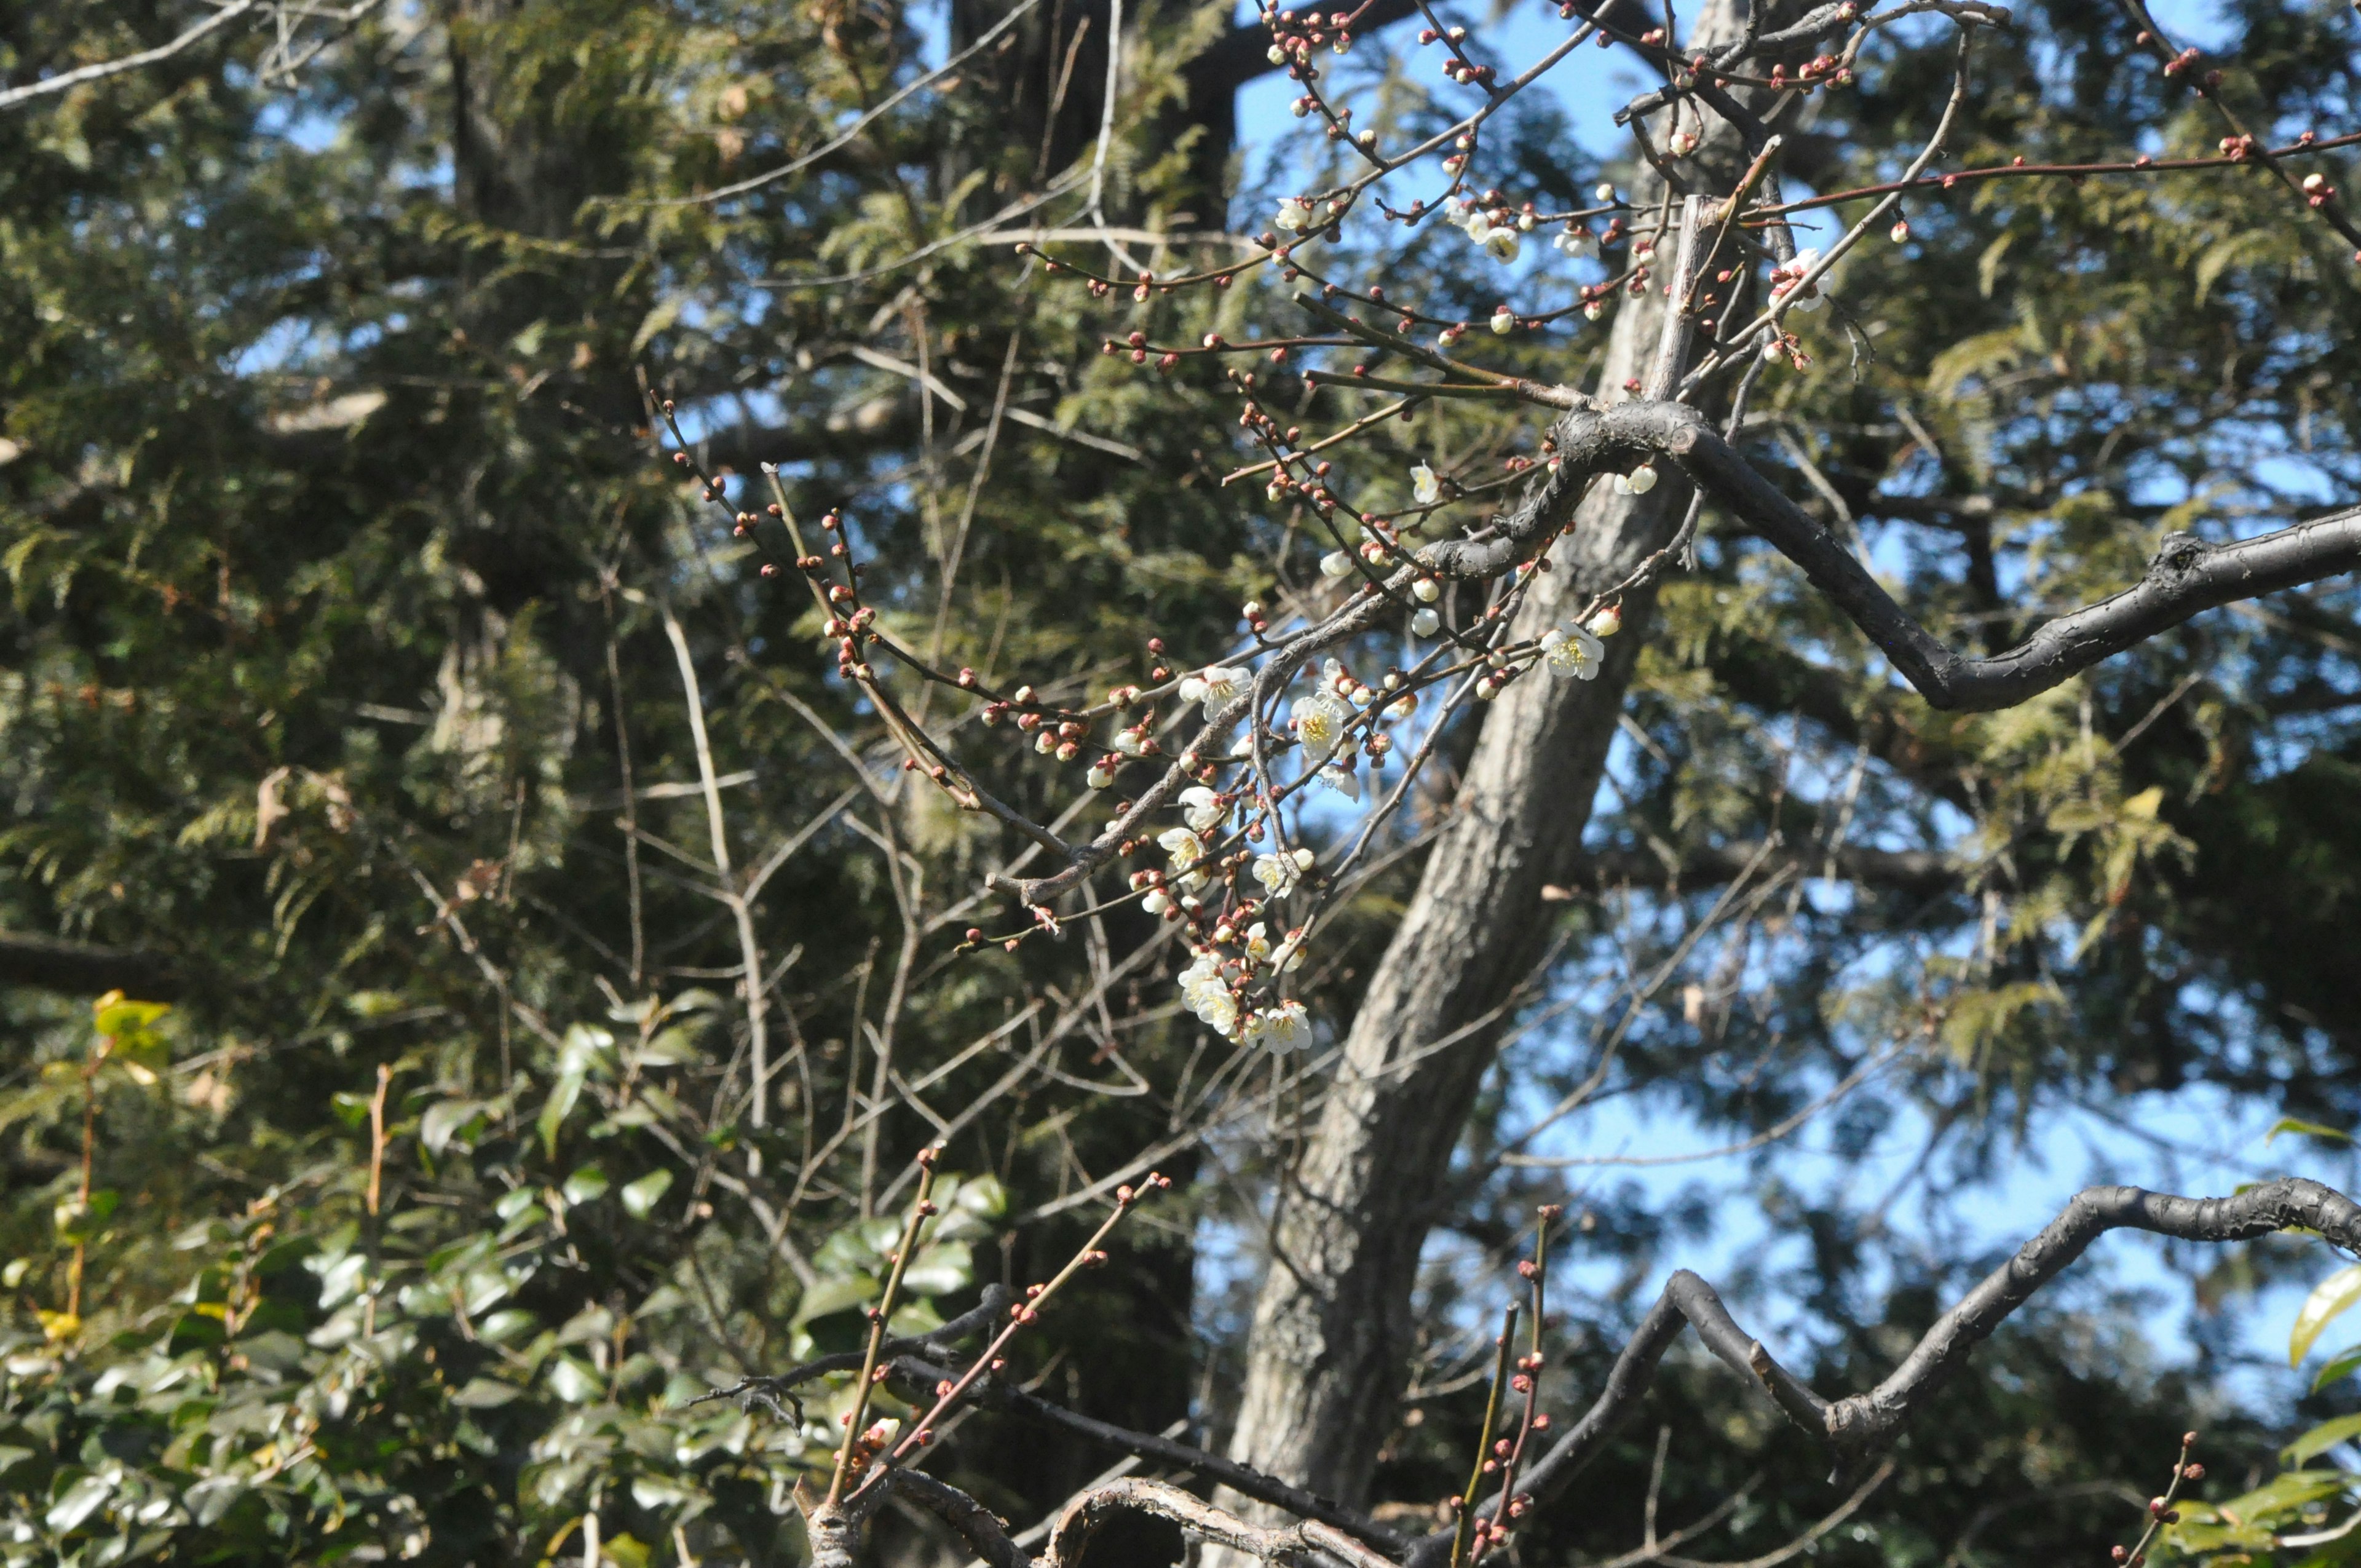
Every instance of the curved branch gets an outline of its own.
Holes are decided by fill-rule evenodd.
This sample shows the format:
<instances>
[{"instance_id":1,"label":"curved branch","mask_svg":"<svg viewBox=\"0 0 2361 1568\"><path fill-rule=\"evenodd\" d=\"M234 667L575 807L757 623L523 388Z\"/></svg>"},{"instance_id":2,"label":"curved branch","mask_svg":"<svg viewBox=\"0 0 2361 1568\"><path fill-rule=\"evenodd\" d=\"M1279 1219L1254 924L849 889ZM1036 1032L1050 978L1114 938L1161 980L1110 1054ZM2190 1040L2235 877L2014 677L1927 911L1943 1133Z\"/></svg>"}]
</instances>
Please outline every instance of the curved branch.
<instances>
[{"instance_id":1,"label":"curved branch","mask_svg":"<svg viewBox=\"0 0 2361 1568\"><path fill-rule=\"evenodd\" d=\"M1281 1508L1314 1525L1397 1558L1410 1548L1411 1541L1325 1497L1290 1485L1253 1467L1171 1439L1110 1424L1078 1413L995 1379L982 1384L977 1390L980 1403L1083 1435L1135 1457L1169 1464L1205 1476L1251 1499ZM906 1355L892 1365L895 1378L919 1389L931 1388L947 1376L946 1369Z\"/></svg>"},{"instance_id":2,"label":"curved branch","mask_svg":"<svg viewBox=\"0 0 2361 1568\"><path fill-rule=\"evenodd\" d=\"M970 1495L922 1472L902 1468L894 1472L888 1484L893 1490L925 1507L956 1530L989 1568L1035 1568L1034 1560L1006 1532L1002 1521Z\"/></svg>"},{"instance_id":3,"label":"curved branch","mask_svg":"<svg viewBox=\"0 0 2361 1568\"><path fill-rule=\"evenodd\" d=\"M2213 1243L2246 1240L2281 1231L2309 1229L2347 1251L2361 1251L2361 1205L2319 1181L2286 1177L2225 1198L2199 1200L2118 1186L2088 1188L2069 1201L2059 1216L1937 1321L1896 1369L1868 1393L1827 1401L1778 1363L1737 1324L1710 1284L1689 1271L1675 1272L1618 1358L1598 1398L1527 1477L1526 1493L1539 1498L1563 1488L1636 1412L1661 1360L1685 1326L1693 1328L1716 1356L1763 1387L1793 1421L1828 1442L1842 1469L1854 1466L1892 1442L1922 1399L1936 1390L2008 1316L2111 1229L2131 1229L2181 1240ZM1422 1538L1405 1559L1411 1568L1431 1568L1448 1553L1453 1533L1447 1528Z\"/></svg>"},{"instance_id":4,"label":"curved branch","mask_svg":"<svg viewBox=\"0 0 2361 1568\"><path fill-rule=\"evenodd\" d=\"M1769 483L1700 417L1685 410L1663 448L1697 484L1784 554L1881 648L1931 706L1949 711L1991 711L2013 706L2200 612L2361 568L2361 508L2352 508L2248 540L2216 545L2186 534L2169 535L2139 583L2104 600L2044 621L2012 648L1989 657L1966 656L1940 643L1894 600L1850 553Z\"/></svg>"},{"instance_id":5,"label":"curved branch","mask_svg":"<svg viewBox=\"0 0 2361 1568\"><path fill-rule=\"evenodd\" d=\"M1808 579L1861 630L1931 706L1948 711L1993 711L2019 703L2204 610L2361 569L2361 507L2351 508L2248 540L2215 545L2184 533L2167 537L2141 582L2106 599L2042 622L2014 647L1986 658L1964 654L1944 645L1896 602L1850 552L1763 477L1697 410L1677 402L1633 400L1595 413L1577 411L1562 417L1551 430L1563 465L1534 486L1519 507L1483 538L1445 541L1420 553L1430 569L1460 578L1494 576L1539 551L1566 524L1582 492L1597 475L1660 455L1670 459L1697 488L1803 569Z\"/></svg>"},{"instance_id":6,"label":"curved branch","mask_svg":"<svg viewBox=\"0 0 2361 1568\"><path fill-rule=\"evenodd\" d=\"M1071 1568L1079 1563L1093 1533L1115 1514L1133 1510L1169 1519L1193 1534L1266 1562L1282 1564L1300 1563L1315 1552L1326 1553L1357 1568L1395 1568L1389 1560L1314 1521L1280 1529L1255 1526L1170 1485L1127 1477L1085 1494L1069 1504L1052 1529L1042 1562L1044 1568Z\"/></svg>"}]
</instances>

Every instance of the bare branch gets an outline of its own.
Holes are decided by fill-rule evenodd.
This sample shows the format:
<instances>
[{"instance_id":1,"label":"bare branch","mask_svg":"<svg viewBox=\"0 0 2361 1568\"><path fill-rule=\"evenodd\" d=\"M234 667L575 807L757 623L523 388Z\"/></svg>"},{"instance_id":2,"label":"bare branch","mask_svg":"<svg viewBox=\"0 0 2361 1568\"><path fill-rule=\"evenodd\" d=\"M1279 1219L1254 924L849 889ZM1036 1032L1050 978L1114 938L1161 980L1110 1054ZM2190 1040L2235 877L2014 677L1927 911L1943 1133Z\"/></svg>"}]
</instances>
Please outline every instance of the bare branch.
<instances>
[{"instance_id":1,"label":"bare branch","mask_svg":"<svg viewBox=\"0 0 2361 1568\"><path fill-rule=\"evenodd\" d=\"M922 1472L906 1469L895 1473L891 1484L894 1491L921 1505L951 1527L990 1568L1034 1568L1034 1559L1007 1534L1002 1521L969 1495Z\"/></svg>"},{"instance_id":2,"label":"bare branch","mask_svg":"<svg viewBox=\"0 0 2361 1568\"><path fill-rule=\"evenodd\" d=\"M1283 1564L1300 1563L1318 1552L1340 1559L1355 1568L1394 1568L1389 1560L1315 1522L1278 1529L1255 1526L1169 1484L1127 1477L1070 1502L1051 1531L1043 1562L1046 1568L1071 1568L1079 1563L1093 1533L1115 1514L1126 1511L1143 1512L1173 1521L1191 1533L1266 1562Z\"/></svg>"},{"instance_id":3,"label":"bare branch","mask_svg":"<svg viewBox=\"0 0 2361 1568\"><path fill-rule=\"evenodd\" d=\"M2132 1229L2187 1241L2229 1243L2289 1230L2312 1230L2347 1251L2361 1251L2361 1205L2319 1182L2287 1177L2225 1198L2199 1200L2118 1186L2088 1188L2070 1201L2059 1216L1938 1320L1893 1374L1867 1393L1828 1402L1781 1365L1736 1323L1709 1283L1687 1270L1675 1272L1620 1355L1598 1398L1529 1475L1527 1492L1541 1498L1563 1488L1636 1412L1660 1361L1685 1326L1693 1327L1716 1356L1763 1387L1797 1425L1827 1440L1841 1470L1857 1466L1894 1440L1911 1415L2014 1310L2080 1256L2092 1242L2109 1230ZM1428 1568L1447 1557L1453 1532L1443 1529L1422 1539L1406 1559L1411 1568Z\"/></svg>"},{"instance_id":4,"label":"bare branch","mask_svg":"<svg viewBox=\"0 0 2361 1568\"><path fill-rule=\"evenodd\" d=\"M1598 474L1660 455L1670 458L1697 488L1803 569L1813 584L1865 632L1931 705L1946 711L1992 711L2015 705L2204 610L2361 569L2361 507L2351 508L2248 540L2216 545L2183 533L2168 537L2140 583L2107 599L2042 622L2014 648L1986 658L1949 649L1897 603L1850 553L1751 465L1697 411L1681 403L1633 400L1594 413L1576 411L1552 427L1564 466L1544 477L1487 539L1444 541L1420 553L1425 565L1448 576L1492 576L1536 552L1564 527L1582 492Z\"/></svg>"},{"instance_id":5,"label":"bare branch","mask_svg":"<svg viewBox=\"0 0 2361 1568\"><path fill-rule=\"evenodd\" d=\"M1168 1464L1200 1474L1244 1496L1339 1532L1381 1552L1398 1557L1411 1547L1411 1541L1338 1504L1240 1463L1161 1435L1123 1428L1074 1412L1027 1391L994 1379L980 1387L979 1403L1079 1433L1135 1457ZM907 1354L896 1360L892 1370L895 1379L921 1390L930 1389L949 1375L947 1369Z\"/></svg>"},{"instance_id":6,"label":"bare branch","mask_svg":"<svg viewBox=\"0 0 2361 1568\"><path fill-rule=\"evenodd\" d=\"M5 109L38 97L62 92L78 85L140 69L173 57L218 29L257 9L261 0L234 0L163 45L120 58L82 66L16 88L0 89L0 109Z\"/></svg>"}]
</instances>

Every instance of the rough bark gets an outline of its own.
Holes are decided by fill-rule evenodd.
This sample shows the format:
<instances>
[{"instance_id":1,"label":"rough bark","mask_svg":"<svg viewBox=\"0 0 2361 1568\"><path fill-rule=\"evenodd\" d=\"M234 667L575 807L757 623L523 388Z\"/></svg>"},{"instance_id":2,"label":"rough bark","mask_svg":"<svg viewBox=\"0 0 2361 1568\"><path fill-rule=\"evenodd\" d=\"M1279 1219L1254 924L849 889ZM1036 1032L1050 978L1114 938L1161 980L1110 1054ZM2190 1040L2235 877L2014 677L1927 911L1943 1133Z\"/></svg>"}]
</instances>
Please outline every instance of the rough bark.
<instances>
[{"instance_id":1,"label":"rough bark","mask_svg":"<svg viewBox=\"0 0 2361 1568\"><path fill-rule=\"evenodd\" d=\"M1535 676L1511 684L1489 712L1454 807L1355 1022L1319 1123L1277 1201L1274 1256L1257 1299L1242 1404L1228 1450L1234 1458L1355 1507L1366 1503L1370 1474L1389 1424L1412 1330L1411 1303L1420 1254L1463 1122L1547 938L1543 889L1572 880L1581 837L1653 603L1644 594L1624 605L1624 626L1596 680L1579 684ZM1519 617L1515 637L1536 636L1621 577L1668 538L1687 492L1671 482L1641 498L1592 490ZM1645 374L1660 334L1664 301L1654 291L1626 300L1615 318L1600 383L1604 390ZM1706 42L1742 33L1745 0L1711 0L1696 35Z\"/></svg>"}]
</instances>

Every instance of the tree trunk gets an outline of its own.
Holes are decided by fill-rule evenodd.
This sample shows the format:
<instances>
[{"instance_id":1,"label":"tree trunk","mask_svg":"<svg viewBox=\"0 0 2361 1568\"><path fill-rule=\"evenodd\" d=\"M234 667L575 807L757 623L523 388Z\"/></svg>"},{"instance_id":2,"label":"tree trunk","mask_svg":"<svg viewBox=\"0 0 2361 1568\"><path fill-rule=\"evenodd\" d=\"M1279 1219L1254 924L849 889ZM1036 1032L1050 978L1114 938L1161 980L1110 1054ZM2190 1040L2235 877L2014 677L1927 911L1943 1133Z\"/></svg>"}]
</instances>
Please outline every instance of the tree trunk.
<instances>
[{"instance_id":1,"label":"tree trunk","mask_svg":"<svg viewBox=\"0 0 2361 1568\"><path fill-rule=\"evenodd\" d=\"M1412 1331L1411 1298L1420 1256L1463 1124L1547 938L1540 890L1571 874L1653 599L1631 599L1598 678L1585 685L1532 674L1511 685L1488 713L1448 824L1440 831L1420 884L1358 1012L1317 1127L1278 1201L1274 1256L1260 1289L1249 1340L1246 1380L1230 1455L1352 1506L1364 1506L1377 1454L1389 1430ZM1531 638L1565 619L1665 540L1686 501L1686 488L1669 481L1642 498L1593 489L1518 618L1513 637ZM1599 390L1644 376L1660 332L1664 301L1655 289L1625 300L1614 321ZM1710 0L1696 35L1703 43L1741 34L1746 0ZM1643 206L1663 190L1652 177L1634 194Z\"/></svg>"}]
</instances>

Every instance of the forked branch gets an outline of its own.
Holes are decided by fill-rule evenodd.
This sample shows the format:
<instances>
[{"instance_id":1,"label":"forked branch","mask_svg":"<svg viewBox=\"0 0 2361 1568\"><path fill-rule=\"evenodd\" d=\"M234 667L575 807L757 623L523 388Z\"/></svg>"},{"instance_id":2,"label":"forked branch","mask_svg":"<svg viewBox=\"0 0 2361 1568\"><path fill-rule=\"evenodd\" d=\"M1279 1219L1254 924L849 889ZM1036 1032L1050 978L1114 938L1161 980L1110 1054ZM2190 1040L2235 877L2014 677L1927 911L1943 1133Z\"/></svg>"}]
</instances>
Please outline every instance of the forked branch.
<instances>
[{"instance_id":1,"label":"forked branch","mask_svg":"<svg viewBox=\"0 0 2361 1568\"><path fill-rule=\"evenodd\" d=\"M1798 1426L1828 1442L1840 1471L1853 1469L1893 1441L1915 1411L2008 1316L2111 1229L2130 1229L2187 1241L2226 1244L2288 1230L2311 1230L2346 1251L2361 1251L2361 1205L2321 1182L2286 1177L2225 1198L2199 1200L2118 1186L2087 1188L2070 1201L2059 1216L1938 1320L1894 1371L1867 1393L1832 1401L1823 1399L1739 1326L1709 1283L1686 1270L1676 1272L1620 1354L1598 1398L1530 1474L1525 1492L1539 1500L1563 1489L1636 1412L1662 1359L1685 1327L1694 1327L1708 1350L1765 1391ZM1430 1568L1448 1557L1453 1531L1444 1529L1423 1538L1405 1559L1410 1568Z\"/></svg>"},{"instance_id":2,"label":"forked branch","mask_svg":"<svg viewBox=\"0 0 2361 1568\"><path fill-rule=\"evenodd\" d=\"M1736 1321L1712 1285L1688 1270L1675 1272L1620 1355L1597 1399L1518 1485L1504 1486L1482 1509L1496 1526L1511 1501L1522 1512L1561 1492L1639 1410L1663 1358L1685 1329L1694 1329L1710 1353L1763 1388L1796 1425L1828 1445L1839 1475L1864 1476L1923 1403L2004 1321L2110 1230L2129 1229L2186 1241L2225 1244L2289 1230L2310 1230L2346 1251L2361 1252L2361 1204L2314 1180L2286 1177L2223 1199L2192 1199L2126 1187L2092 1187L2074 1196L2058 1217L1938 1319L1893 1373L1868 1392L1829 1401L1784 1367ZM1042 1557L1031 1557L988 1510L957 1487L903 1466L841 1507L823 1506L809 1515L817 1567L848 1568L861 1525L890 1489L943 1519L993 1568L1072 1568L1095 1530L1116 1513L1136 1510L1170 1520L1194 1535L1268 1563L1293 1566L1320 1557L1360 1568L1435 1568L1451 1559L1455 1526L1410 1541L1346 1508L1189 1445L1093 1420L989 1378L973 1389L980 1403L1086 1434L1138 1458L1171 1464L1296 1517L1297 1524L1268 1527L1238 1519L1168 1483L1128 1477L1093 1489L1070 1502L1051 1527ZM946 1369L905 1354L891 1365L895 1382L924 1387L944 1377ZM983 1324L982 1307L920 1342L930 1350ZM770 1384L780 1391L825 1370L841 1370L841 1357L807 1365Z\"/></svg>"}]
</instances>

